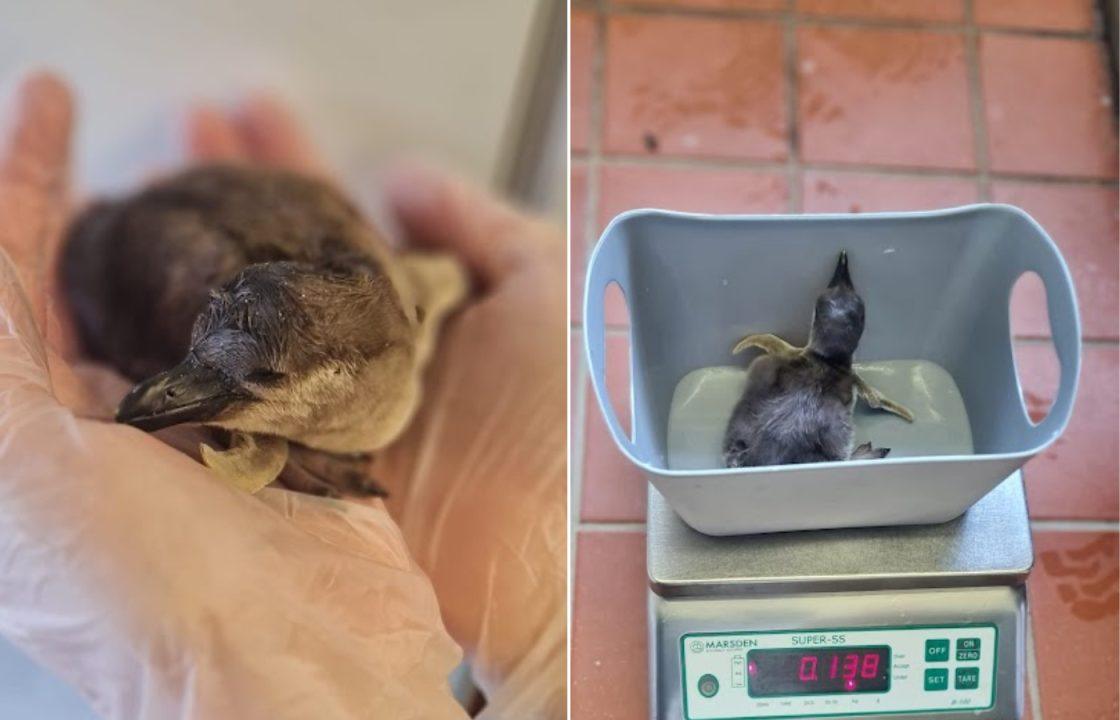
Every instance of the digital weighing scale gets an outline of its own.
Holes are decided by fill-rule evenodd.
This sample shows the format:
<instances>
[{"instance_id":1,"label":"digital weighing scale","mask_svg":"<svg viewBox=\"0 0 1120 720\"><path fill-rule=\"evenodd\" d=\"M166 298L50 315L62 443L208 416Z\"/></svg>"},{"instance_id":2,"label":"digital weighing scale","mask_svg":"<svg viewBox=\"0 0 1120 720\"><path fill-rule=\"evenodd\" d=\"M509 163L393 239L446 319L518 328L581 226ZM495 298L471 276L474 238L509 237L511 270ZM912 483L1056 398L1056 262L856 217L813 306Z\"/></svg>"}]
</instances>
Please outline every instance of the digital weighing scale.
<instances>
[{"instance_id":1,"label":"digital weighing scale","mask_svg":"<svg viewBox=\"0 0 1120 720\"><path fill-rule=\"evenodd\" d=\"M706 536L684 525L652 486L649 493L648 546L651 714L659 720L731 720L763 718L872 718L1018 720L1023 712L1023 675L1025 648L1025 582L1034 560L1021 473L1014 473L958 519L941 525L847 529L730 537Z\"/></svg>"}]
</instances>

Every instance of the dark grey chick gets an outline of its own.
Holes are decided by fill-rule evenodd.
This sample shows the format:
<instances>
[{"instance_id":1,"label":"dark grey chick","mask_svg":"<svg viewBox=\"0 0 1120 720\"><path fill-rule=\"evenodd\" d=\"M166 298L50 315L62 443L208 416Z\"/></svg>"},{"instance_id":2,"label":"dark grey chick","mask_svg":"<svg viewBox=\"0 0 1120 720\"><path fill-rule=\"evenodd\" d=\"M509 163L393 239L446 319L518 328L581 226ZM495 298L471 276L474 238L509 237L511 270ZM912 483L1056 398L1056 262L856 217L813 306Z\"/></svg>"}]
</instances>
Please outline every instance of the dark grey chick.
<instances>
[{"instance_id":1,"label":"dark grey chick","mask_svg":"<svg viewBox=\"0 0 1120 720\"><path fill-rule=\"evenodd\" d=\"M447 256L392 254L378 234L340 192L327 183L283 171L206 165L166 179L128 198L94 205L76 220L67 237L61 269L81 339L88 354L139 382L120 404L116 420L151 431L181 423L202 423L232 432L228 451L202 446L203 461L235 485L252 492L275 479L288 460L289 442L342 457L375 451L399 436L420 401L420 373L429 356L439 322L464 296L467 284L459 266Z\"/></svg>"},{"instance_id":2,"label":"dark grey chick","mask_svg":"<svg viewBox=\"0 0 1120 720\"><path fill-rule=\"evenodd\" d=\"M852 284L846 253L842 252L828 287L816 300L808 347L799 349L773 335L749 335L732 349L735 354L754 346L766 351L749 365L745 390L734 410L724 438L724 460L727 467L740 467L807 463L885 457L889 449L872 447L870 442L853 449L852 413L858 395L864 397L871 407L891 412L911 422L913 417L909 410L885 398L861 380L852 369L852 359L864 329L865 305Z\"/></svg>"}]
</instances>

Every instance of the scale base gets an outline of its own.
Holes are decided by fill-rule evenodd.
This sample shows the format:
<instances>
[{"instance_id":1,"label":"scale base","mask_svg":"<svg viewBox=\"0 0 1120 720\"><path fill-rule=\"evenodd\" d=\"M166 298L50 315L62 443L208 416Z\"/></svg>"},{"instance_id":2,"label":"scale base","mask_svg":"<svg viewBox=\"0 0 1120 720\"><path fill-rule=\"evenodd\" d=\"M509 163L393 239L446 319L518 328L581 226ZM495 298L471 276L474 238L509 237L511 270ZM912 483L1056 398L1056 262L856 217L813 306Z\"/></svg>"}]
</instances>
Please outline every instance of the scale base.
<instances>
[{"instance_id":1,"label":"scale base","mask_svg":"<svg viewBox=\"0 0 1120 720\"><path fill-rule=\"evenodd\" d=\"M869 718L893 717L921 720L1019 720L1023 714L1025 651L1025 595L1023 587L998 586L973 588L813 594L732 598L688 598L667 600L651 592L649 602L651 716L657 720L745 720L749 718ZM895 637L907 634L985 636L985 658L979 662L959 662L954 657L926 662L920 637L908 656L896 654L893 660L895 683L892 693L857 695L809 695L766 699L763 707L749 697L741 668L733 679L732 663L743 669L746 652L739 641L723 641L704 651L691 640L704 634L762 636L780 631L800 631L798 638L834 629L857 634L872 629L883 630L883 637ZM697 652L718 653L702 659L721 677L718 692L724 694L719 707L695 687L700 670L682 671L682 662L700 662ZM954 692L951 679L956 669L984 665L982 700L975 701L975 693ZM943 671L951 680L939 691L929 691L920 684L927 670L935 674ZM911 689L903 693L904 679L909 678ZM955 710L955 702L973 703Z\"/></svg>"},{"instance_id":2,"label":"scale base","mask_svg":"<svg viewBox=\"0 0 1120 720\"><path fill-rule=\"evenodd\" d=\"M680 520L654 488L650 489L647 528L651 694L651 715L658 720L752 720L766 718L903 718L911 720L1017 720L1022 717L1025 631L1025 584L1034 558L1021 474L1015 473L958 519L939 525L850 529L717 538L695 532ZM842 664L852 655L853 664L872 655L870 670L890 668L889 677L845 677Z\"/></svg>"}]
</instances>

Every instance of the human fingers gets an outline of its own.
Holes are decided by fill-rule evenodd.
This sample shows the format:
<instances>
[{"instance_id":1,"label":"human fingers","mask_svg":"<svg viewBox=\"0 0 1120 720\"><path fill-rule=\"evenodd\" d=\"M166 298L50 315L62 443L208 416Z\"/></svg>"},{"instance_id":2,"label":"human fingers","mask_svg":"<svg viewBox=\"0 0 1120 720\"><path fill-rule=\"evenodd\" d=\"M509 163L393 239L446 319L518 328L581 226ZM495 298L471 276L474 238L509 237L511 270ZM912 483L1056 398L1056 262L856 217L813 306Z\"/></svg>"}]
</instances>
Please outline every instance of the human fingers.
<instances>
[{"instance_id":1,"label":"human fingers","mask_svg":"<svg viewBox=\"0 0 1120 720\"><path fill-rule=\"evenodd\" d=\"M251 160L261 164L319 176L326 175L326 165L306 130L289 108L275 97L261 92L250 97L239 110L235 119L237 130Z\"/></svg>"},{"instance_id":2,"label":"human fingers","mask_svg":"<svg viewBox=\"0 0 1120 720\"><path fill-rule=\"evenodd\" d=\"M71 94L60 78L48 72L36 72L21 80L11 102L9 127L0 149L0 245L9 255L30 301L36 324L42 333L47 329L48 299L65 216L73 109Z\"/></svg>"},{"instance_id":3,"label":"human fingers","mask_svg":"<svg viewBox=\"0 0 1120 720\"><path fill-rule=\"evenodd\" d=\"M385 187L387 203L410 244L425 248L452 252L463 260L483 285L495 284L539 251L537 221L520 213L482 189L444 172L419 163L407 162L390 169L386 176Z\"/></svg>"}]
</instances>

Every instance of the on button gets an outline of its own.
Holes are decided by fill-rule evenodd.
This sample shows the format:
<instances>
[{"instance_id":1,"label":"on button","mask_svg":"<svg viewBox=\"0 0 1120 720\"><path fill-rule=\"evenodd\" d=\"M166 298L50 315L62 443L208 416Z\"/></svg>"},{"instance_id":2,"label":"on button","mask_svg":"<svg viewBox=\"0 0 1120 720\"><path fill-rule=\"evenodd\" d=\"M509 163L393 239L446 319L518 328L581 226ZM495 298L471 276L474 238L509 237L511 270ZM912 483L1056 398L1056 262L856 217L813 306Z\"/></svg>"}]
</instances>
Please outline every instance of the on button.
<instances>
[{"instance_id":1,"label":"on button","mask_svg":"<svg viewBox=\"0 0 1120 720\"><path fill-rule=\"evenodd\" d=\"M711 698L719 691L719 683L716 677L711 674L705 674L700 677L698 683L698 689L701 695L706 698Z\"/></svg>"},{"instance_id":2,"label":"on button","mask_svg":"<svg viewBox=\"0 0 1120 720\"><path fill-rule=\"evenodd\" d=\"M956 643L956 661L973 662L979 661L980 657L981 640L978 638L959 638Z\"/></svg>"}]
</instances>

